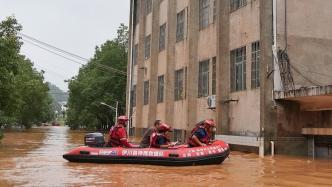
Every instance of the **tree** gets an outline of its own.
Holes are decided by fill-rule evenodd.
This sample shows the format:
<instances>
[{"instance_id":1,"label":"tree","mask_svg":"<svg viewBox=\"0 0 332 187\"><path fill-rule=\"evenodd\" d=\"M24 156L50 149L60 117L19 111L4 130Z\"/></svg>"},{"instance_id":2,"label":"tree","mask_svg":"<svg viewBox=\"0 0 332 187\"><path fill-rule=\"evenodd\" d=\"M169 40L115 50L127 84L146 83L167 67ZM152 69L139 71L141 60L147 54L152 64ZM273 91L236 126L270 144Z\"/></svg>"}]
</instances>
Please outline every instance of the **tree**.
<instances>
[{"instance_id":1,"label":"tree","mask_svg":"<svg viewBox=\"0 0 332 187\"><path fill-rule=\"evenodd\" d=\"M16 99L12 95L14 88L14 78L16 74L17 76L18 70L18 66L17 62L19 58L19 52L21 45L21 43L17 34L22 28L22 27L17 21L14 17L9 17L0 23L0 83L0 128L3 124L7 124L15 120L11 114L15 111L15 107L11 103Z\"/></svg>"},{"instance_id":2,"label":"tree","mask_svg":"<svg viewBox=\"0 0 332 187\"><path fill-rule=\"evenodd\" d=\"M119 103L119 114L123 114L125 112L126 84L126 76L112 71L107 66L121 71L126 72L127 58L128 28L122 24L121 25L118 30L118 34L117 38L111 41L107 41L99 47L96 47L94 56L89 63L81 68L78 75L69 81L69 94L67 118L66 122L71 128L75 129L83 127L89 129L103 129L105 124L109 123L114 123L115 114L108 108L99 103L103 102L114 105L117 100Z\"/></svg>"},{"instance_id":3,"label":"tree","mask_svg":"<svg viewBox=\"0 0 332 187\"><path fill-rule=\"evenodd\" d=\"M41 122L45 122L51 120L53 116L52 103L51 97L48 93L49 88L47 83L44 83L44 78L42 72L36 71L33 67L33 63L28 59L22 56L19 62L19 72L15 78L15 89L14 94L16 94L16 102L17 106L16 121L25 127L30 128L34 124Z\"/></svg>"},{"instance_id":4,"label":"tree","mask_svg":"<svg viewBox=\"0 0 332 187\"><path fill-rule=\"evenodd\" d=\"M22 43L17 34L23 28L14 17L9 17L0 23L0 128L5 125L9 126L13 124L18 124L27 128L29 128L36 123L49 120L52 118L52 107L51 105L52 101L48 93L48 86L44 81L43 72L39 72L33 68L33 64L30 60L19 54Z\"/></svg>"}]
</instances>

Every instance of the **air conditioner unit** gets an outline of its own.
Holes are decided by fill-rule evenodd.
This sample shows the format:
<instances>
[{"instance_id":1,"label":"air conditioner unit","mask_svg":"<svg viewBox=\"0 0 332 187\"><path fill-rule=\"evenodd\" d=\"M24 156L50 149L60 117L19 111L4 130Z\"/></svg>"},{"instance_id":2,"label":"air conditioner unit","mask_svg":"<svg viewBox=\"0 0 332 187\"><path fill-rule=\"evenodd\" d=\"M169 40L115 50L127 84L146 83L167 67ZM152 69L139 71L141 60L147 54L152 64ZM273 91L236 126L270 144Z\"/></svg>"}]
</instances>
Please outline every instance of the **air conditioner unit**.
<instances>
[{"instance_id":1,"label":"air conditioner unit","mask_svg":"<svg viewBox=\"0 0 332 187\"><path fill-rule=\"evenodd\" d=\"M216 95L210 95L212 96L208 96L207 100L208 108L211 109L215 109L216 107Z\"/></svg>"}]
</instances>

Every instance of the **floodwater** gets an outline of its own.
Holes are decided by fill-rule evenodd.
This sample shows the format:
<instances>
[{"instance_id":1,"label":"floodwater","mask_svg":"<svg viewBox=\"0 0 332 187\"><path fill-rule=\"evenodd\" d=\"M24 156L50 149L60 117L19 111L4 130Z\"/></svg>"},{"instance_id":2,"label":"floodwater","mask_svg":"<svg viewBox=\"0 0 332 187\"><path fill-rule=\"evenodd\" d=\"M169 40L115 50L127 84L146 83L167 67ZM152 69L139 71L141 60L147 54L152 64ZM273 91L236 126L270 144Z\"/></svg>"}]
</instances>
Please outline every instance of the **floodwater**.
<instances>
[{"instance_id":1,"label":"floodwater","mask_svg":"<svg viewBox=\"0 0 332 187\"><path fill-rule=\"evenodd\" d=\"M298 187L307 186L332 186L332 162L327 160L317 160L313 161L305 158L282 156L260 158L255 154L248 154L237 152L231 152L230 159L226 159L223 164L210 166L172 167L139 165L95 164L83 163L70 163L63 159L62 155L70 149L82 144L84 132L71 132L67 127L45 127L43 128L36 128L19 132L7 132L0 146L0 187L6 186L174 186L178 187L183 186L272 186L294 186Z\"/></svg>"}]
</instances>

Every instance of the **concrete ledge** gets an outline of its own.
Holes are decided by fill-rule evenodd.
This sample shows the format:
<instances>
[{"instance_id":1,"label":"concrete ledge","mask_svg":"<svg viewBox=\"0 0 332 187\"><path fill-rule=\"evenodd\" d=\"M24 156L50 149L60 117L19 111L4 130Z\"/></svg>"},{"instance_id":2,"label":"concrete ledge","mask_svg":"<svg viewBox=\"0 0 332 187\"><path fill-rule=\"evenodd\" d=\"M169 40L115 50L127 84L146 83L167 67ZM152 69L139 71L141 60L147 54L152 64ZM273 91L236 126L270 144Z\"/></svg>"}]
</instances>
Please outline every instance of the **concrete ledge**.
<instances>
[{"instance_id":1,"label":"concrete ledge","mask_svg":"<svg viewBox=\"0 0 332 187\"><path fill-rule=\"evenodd\" d=\"M332 128L302 128L302 134L307 135L332 135Z\"/></svg>"},{"instance_id":2,"label":"concrete ledge","mask_svg":"<svg viewBox=\"0 0 332 187\"><path fill-rule=\"evenodd\" d=\"M326 86L319 86L321 87L316 86L310 87L306 87L294 90L295 91L275 91L274 93L275 99L288 99L296 97L302 97L315 96L332 95L332 85L328 85Z\"/></svg>"},{"instance_id":3,"label":"concrete ledge","mask_svg":"<svg viewBox=\"0 0 332 187\"><path fill-rule=\"evenodd\" d=\"M226 143L235 145L248 146L255 147L259 147L260 143L260 137L256 137L242 136L224 135L216 135L216 139L225 141Z\"/></svg>"}]
</instances>

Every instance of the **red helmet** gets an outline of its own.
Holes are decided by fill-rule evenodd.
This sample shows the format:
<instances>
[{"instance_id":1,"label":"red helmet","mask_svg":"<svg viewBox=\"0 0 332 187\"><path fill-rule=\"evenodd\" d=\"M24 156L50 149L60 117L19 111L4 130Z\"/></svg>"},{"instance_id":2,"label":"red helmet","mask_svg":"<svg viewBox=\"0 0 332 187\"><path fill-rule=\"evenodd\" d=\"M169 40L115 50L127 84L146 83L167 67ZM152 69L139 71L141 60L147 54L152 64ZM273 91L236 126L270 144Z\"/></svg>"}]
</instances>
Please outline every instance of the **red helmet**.
<instances>
[{"instance_id":1,"label":"red helmet","mask_svg":"<svg viewBox=\"0 0 332 187\"><path fill-rule=\"evenodd\" d=\"M164 132L171 131L171 126L168 125L164 123L160 123L158 130L160 132Z\"/></svg>"},{"instance_id":2,"label":"red helmet","mask_svg":"<svg viewBox=\"0 0 332 187\"><path fill-rule=\"evenodd\" d=\"M118 117L118 122L127 122L129 120L127 116L123 115Z\"/></svg>"},{"instance_id":3,"label":"red helmet","mask_svg":"<svg viewBox=\"0 0 332 187\"><path fill-rule=\"evenodd\" d=\"M203 126L207 128L212 127L216 127L216 125L214 121L212 120L214 119L206 119L208 120L204 120L202 124Z\"/></svg>"}]
</instances>

